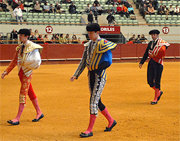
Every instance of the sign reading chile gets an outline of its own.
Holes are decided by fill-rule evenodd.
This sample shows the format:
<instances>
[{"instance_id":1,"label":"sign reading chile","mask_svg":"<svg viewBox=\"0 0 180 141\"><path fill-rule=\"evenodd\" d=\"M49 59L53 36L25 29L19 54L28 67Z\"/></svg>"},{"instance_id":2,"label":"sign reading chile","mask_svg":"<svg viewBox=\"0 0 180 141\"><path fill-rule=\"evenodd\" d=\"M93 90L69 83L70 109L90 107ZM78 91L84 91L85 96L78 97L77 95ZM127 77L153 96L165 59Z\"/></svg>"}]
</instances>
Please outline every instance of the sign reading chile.
<instances>
[{"instance_id":1,"label":"sign reading chile","mask_svg":"<svg viewBox=\"0 0 180 141\"><path fill-rule=\"evenodd\" d=\"M100 34L120 34L120 26L101 26L100 29L101 27Z\"/></svg>"}]
</instances>

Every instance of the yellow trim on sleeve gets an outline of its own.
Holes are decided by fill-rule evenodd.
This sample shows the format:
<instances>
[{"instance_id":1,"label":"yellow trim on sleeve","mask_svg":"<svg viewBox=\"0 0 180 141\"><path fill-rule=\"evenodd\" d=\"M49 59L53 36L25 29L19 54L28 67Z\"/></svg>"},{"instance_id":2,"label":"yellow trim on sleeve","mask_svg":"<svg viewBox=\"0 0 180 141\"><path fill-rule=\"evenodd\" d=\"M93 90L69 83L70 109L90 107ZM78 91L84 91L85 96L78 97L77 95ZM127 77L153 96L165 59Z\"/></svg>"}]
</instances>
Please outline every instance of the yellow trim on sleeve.
<instances>
[{"instance_id":1,"label":"yellow trim on sleeve","mask_svg":"<svg viewBox=\"0 0 180 141\"><path fill-rule=\"evenodd\" d=\"M97 50L97 53L103 53L109 50L114 49L117 45L118 44L113 44L115 45L109 46L109 47L105 49L100 51L101 50Z\"/></svg>"},{"instance_id":2,"label":"yellow trim on sleeve","mask_svg":"<svg viewBox=\"0 0 180 141\"><path fill-rule=\"evenodd\" d=\"M95 68L95 64L97 59L99 55L100 54L96 54L95 58L92 63L91 66L92 66L92 70L96 69Z\"/></svg>"},{"instance_id":3,"label":"yellow trim on sleeve","mask_svg":"<svg viewBox=\"0 0 180 141\"><path fill-rule=\"evenodd\" d=\"M34 49L38 49L42 50L43 48L43 47L30 41L30 42L25 46L24 53L28 53L33 51Z\"/></svg>"},{"instance_id":4,"label":"yellow trim on sleeve","mask_svg":"<svg viewBox=\"0 0 180 141\"><path fill-rule=\"evenodd\" d=\"M98 69L98 66L103 54L100 54L99 58L98 59L96 64L95 69Z\"/></svg>"}]
</instances>

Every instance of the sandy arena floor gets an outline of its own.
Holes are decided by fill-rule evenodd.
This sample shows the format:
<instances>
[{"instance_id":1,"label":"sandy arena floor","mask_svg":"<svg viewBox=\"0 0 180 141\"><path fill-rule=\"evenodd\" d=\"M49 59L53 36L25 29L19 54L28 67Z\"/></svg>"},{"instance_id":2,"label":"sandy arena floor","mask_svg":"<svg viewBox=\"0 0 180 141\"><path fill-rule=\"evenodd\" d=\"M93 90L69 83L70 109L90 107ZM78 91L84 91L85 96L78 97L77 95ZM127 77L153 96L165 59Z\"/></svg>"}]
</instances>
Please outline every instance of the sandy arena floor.
<instances>
[{"instance_id":1,"label":"sandy arena floor","mask_svg":"<svg viewBox=\"0 0 180 141\"><path fill-rule=\"evenodd\" d=\"M146 76L147 64L146 62L141 70L138 67L138 63L114 63L108 70L108 80L102 95L102 100L112 115L118 123L112 131L108 133L103 132L103 131L107 125L107 121L100 113L96 121L93 132L94 136L90 138L84 139L79 138L80 132L85 131L88 125L89 119L89 90L87 82L87 70L85 70L77 81L73 82L68 81L76 69L78 65L74 64L42 65L39 70L34 71L32 82L35 91L38 97L40 106L45 116L40 122L36 123L31 122L36 113L29 98L27 98L27 104L21 117L20 124L19 126L9 126L6 121L15 117L17 113L20 84L17 74L17 67L3 80L0 80L0 141L78 141L82 140L97 141L174 141L180 141L180 62L166 62L164 65L164 69L162 79L162 89L164 93L161 99L157 105L149 105L154 96L154 91L150 89L146 82ZM0 70L1 74L6 67L1 65Z\"/></svg>"}]
</instances>

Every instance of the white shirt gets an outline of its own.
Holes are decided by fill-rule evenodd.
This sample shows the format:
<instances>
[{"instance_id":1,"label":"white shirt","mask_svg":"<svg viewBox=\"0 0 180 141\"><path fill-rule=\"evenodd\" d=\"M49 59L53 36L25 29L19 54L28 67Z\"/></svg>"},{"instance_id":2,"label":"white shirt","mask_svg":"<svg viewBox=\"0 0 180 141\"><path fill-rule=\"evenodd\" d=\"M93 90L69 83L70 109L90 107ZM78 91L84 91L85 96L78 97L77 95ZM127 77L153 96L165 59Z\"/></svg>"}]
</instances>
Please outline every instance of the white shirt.
<instances>
[{"instance_id":1,"label":"white shirt","mask_svg":"<svg viewBox=\"0 0 180 141\"><path fill-rule=\"evenodd\" d=\"M43 9L48 10L50 9L50 6L48 5L44 5Z\"/></svg>"},{"instance_id":2,"label":"white shirt","mask_svg":"<svg viewBox=\"0 0 180 141\"><path fill-rule=\"evenodd\" d=\"M24 45L26 46L26 45L30 43L30 42L31 41L27 40Z\"/></svg>"},{"instance_id":3,"label":"white shirt","mask_svg":"<svg viewBox=\"0 0 180 141\"><path fill-rule=\"evenodd\" d=\"M179 13L180 11L178 6L176 9L176 6L174 10L175 13Z\"/></svg>"},{"instance_id":4,"label":"white shirt","mask_svg":"<svg viewBox=\"0 0 180 141\"><path fill-rule=\"evenodd\" d=\"M174 11L174 9L175 8L171 7L169 9L170 12Z\"/></svg>"},{"instance_id":5,"label":"white shirt","mask_svg":"<svg viewBox=\"0 0 180 141\"><path fill-rule=\"evenodd\" d=\"M22 12L21 8L15 8L13 12L14 16L17 16L22 17Z\"/></svg>"}]
</instances>

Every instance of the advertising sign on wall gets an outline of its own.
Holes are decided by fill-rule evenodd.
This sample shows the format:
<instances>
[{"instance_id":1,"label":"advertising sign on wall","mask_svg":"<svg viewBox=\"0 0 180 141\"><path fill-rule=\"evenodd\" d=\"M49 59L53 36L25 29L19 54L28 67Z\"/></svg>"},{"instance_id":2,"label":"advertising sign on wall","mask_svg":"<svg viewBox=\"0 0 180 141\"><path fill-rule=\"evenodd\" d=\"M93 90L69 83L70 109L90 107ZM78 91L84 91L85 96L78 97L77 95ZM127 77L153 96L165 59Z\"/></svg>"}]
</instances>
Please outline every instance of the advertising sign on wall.
<instances>
[{"instance_id":1,"label":"advertising sign on wall","mask_svg":"<svg viewBox=\"0 0 180 141\"><path fill-rule=\"evenodd\" d=\"M120 26L101 26L100 34L120 34Z\"/></svg>"}]
</instances>

